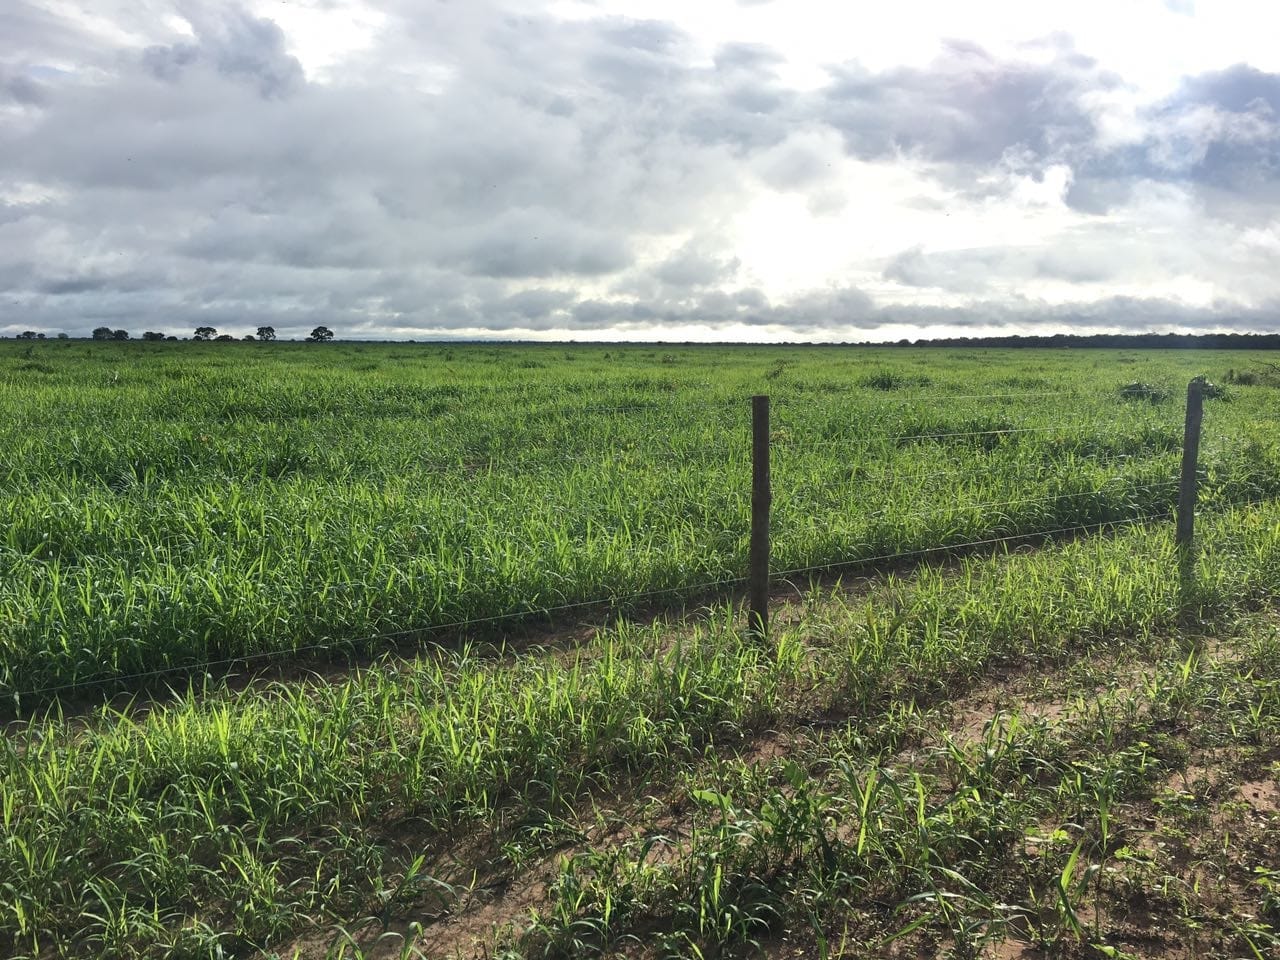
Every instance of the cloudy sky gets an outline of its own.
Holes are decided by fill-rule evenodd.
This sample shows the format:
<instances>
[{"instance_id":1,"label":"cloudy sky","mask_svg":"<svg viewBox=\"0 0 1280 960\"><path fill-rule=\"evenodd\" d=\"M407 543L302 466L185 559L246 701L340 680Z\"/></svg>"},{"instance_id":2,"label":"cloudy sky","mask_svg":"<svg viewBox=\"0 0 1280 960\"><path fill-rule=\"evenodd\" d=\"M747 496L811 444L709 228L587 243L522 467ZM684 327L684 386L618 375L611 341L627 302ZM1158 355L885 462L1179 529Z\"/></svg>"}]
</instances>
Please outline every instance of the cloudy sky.
<instances>
[{"instance_id":1,"label":"cloudy sky","mask_svg":"<svg viewBox=\"0 0 1280 960\"><path fill-rule=\"evenodd\" d=\"M264 323L291 337L323 322L345 338L514 337L597 339L870 340L991 333L1132 330L1280 330L1280 5L1268 0L1119 0L850 3L767 0L269 0L5 0L0 9L0 334L30 329L82 334L99 325L185 334L203 323L240 335Z\"/></svg>"}]
</instances>

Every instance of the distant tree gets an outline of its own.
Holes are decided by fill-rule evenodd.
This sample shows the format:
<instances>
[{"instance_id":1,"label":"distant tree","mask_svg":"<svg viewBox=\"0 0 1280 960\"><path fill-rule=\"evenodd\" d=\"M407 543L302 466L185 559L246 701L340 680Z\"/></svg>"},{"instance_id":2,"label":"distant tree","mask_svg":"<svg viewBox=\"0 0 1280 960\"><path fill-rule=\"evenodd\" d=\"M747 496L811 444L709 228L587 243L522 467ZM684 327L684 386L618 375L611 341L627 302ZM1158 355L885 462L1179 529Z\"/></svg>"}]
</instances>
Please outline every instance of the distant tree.
<instances>
[{"instance_id":1,"label":"distant tree","mask_svg":"<svg viewBox=\"0 0 1280 960\"><path fill-rule=\"evenodd\" d=\"M273 326L259 326L256 331L258 340L263 341L272 341L277 337Z\"/></svg>"},{"instance_id":2,"label":"distant tree","mask_svg":"<svg viewBox=\"0 0 1280 960\"><path fill-rule=\"evenodd\" d=\"M69 339L69 334L64 332L60 332L56 335L56 339L60 340L64 340Z\"/></svg>"},{"instance_id":3,"label":"distant tree","mask_svg":"<svg viewBox=\"0 0 1280 960\"><path fill-rule=\"evenodd\" d=\"M229 334L222 334L214 338L218 341L232 341L236 338Z\"/></svg>"},{"instance_id":4,"label":"distant tree","mask_svg":"<svg viewBox=\"0 0 1280 960\"><path fill-rule=\"evenodd\" d=\"M194 339L202 341L212 340L217 334L216 328L209 326L200 326L195 329L194 335Z\"/></svg>"},{"instance_id":5,"label":"distant tree","mask_svg":"<svg viewBox=\"0 0 1280 960\"><path fill-rule=\"evenodd\" d=\"M22 339L33 340L37 338L37 333L34 331L27 330L18 335L17 339Z\"/></svg>"},{"instance_id":6,"label":"distant tree","mask_svg":"<svg viewBox=\"0 0 1280 960\"><path fill-rule=\"evenodd\" d=\"M43 332L39 332L36 336L37 339L42 340L46 339L46 334Z\"/></svg>"},{"instance_id":7,"label":"distant tree","mask_svg":"<svg viewBox=\"0 0 1280 960\"><path fill-rule=\"evenodd\" d=\"M179 338L175 335L168 335L166 338L167 341L177 341Z\"/></svg>"},{"instance_id":8,"label":"distant tree","mask_svg":"<svg viewBox=\"0 0 1280 960\"><path fill-rule=\"evenodd\" d=\"M111 339L119 341L123 341L128 340L130 335L127 330L119 329L112 332Z\"/></svg>"},{"instance_id":9,"label":"distant tree","mask_svg":"<svg viewBox=\"0 0 1280 960\"><path fill-rule=\"evenodd\" d=\"M242 340L247 341L255 341L257 338L252 334L247 334L242 337Z\"/></svg>"},{"instance_id":10,"label":"distant tree","mask_svg":"<svg viewBox=\"0 0 1280 960\"><path fill-rule=\"evenodd\" d=\"M148 341L163 341L166 337L162 332L148 331L143 333L143 340Z\"/></svg>"},{"instance_id":11,"label":"distant tree","mask_svg":"<svg viewBox=\"0 0 1280 960\"><path fill-rule=\"evenodd\" d=\"M307 339L311 342L326 342L332 340L334 336L333 332L325 326L316 326Z\"/></svg>"},{"instance_id":12,"label":"distant tree","mask_svg":"<svg viewBox=\"0 0 1280 960\"><path fill-rule=\"evenodd\" d=\"M95 340L108 340L113 338L113 331L108 327L103 326L94 329L92 332L92 338Z\"/></svg>"}]
</instances>

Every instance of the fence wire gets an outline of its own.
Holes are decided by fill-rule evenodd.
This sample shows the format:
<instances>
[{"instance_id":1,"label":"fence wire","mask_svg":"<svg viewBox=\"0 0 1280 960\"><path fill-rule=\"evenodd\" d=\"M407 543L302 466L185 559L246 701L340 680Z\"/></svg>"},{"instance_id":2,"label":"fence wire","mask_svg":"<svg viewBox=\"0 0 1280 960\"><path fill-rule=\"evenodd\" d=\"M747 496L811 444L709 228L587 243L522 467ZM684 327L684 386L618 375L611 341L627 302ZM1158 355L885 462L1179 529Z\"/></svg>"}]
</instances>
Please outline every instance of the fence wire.
<instances>
[{"instance_id":1,"label":"fence wire","mask_svg":"<svg viewBox=\"0 0 1280 960\"><path fill-rule=\"evenodd\" d=\"M978 547L1000 545L1016 542L1050 538L1064 534L1130 526L1154 520L1171 518L1172 514L1169 510L1126 518L1101 521L980 539L951 544L939 545L858 558L851 558L815 565L792 568L771 573L771 579L785 579L806 574L828 572L840 569L853 569L880 564L889 565L922 556L944 553L956 553Z\"/></svg>"},{"instance_id":2,"label":"fence wire","mask_svg":"<svg viewBox=\"0 0 1280 960\"><path fill-rule=\"evenodd\" d=\"M682 597L687 599L747 584L746 577L732 577L544 606L533 606L484 617L464 618L350 638L337 638L274 650L265 650L216 659L9 691L0 690L0 696L16 703L82 690L122 686L168 676L193 676L235 667L339 651L353 651L501 623L532 622L575 611L624 606L662 598ZM770 581L840 570L894 564L917 558L1134 525L1172 517L1172 509L1120 517L864 556L849 556L836 561L770 572ZM569 464L618 467L618 458L632 453L652 461L705 462L708 456L749 457L749 447L745 444L690 449L641 447L603 450L589 455L497 460L491 457L476 464L464 464L461 457L438 461L449 468L476 471L503 465L521 468ZM1057 503L1107 495L1118 488L1122 495L1171 493L1180 483L1174 478L1124 488L1124 475L1106 479L1100 488L973 503L950 502L929 510L909 512L888 508L859 516L860 521L874 521L890 515L905 521L927 519L940 514L966 514L1040 503ZM829 437L818 440L775 440L770 447L781 450L859 446L869 449L912 442L1038 434L1099 427L1097 423L1076 421L1066 424L974 430L943 431L879 437ZM557 411L533 408L536 416L558 411L569 417L591 412L629 413L644 412L678 413L695 408L748 407L740 398L693 403L676 401L666 405L638 404L611 406L564 407ZM1037 464L1042 471L1064 466L1145 465L1176 455L1176 450L1114 454L1099 459L1067 451L1061 461ZM912 395L909 402L1011 398L1080 397L1074 392L1049 391L1028 393ZM904 483L918 483L945 478L957 478L956 469L974 464L957 463L949 470L900 477ZM877 461L883 468L879 476L856 477L858 483L882 483L900 478L885 475L892 469L892 462ZM1275 501L1267 496L1213 505L1213 509L1232 509ZM305 417L282 416L278 422L318 422L327 415L320 410ZM364 581L338 581L325 584L335 590L369 586ZM780 405L812 403L809 397L779 398ZM155 421L136 421L154 428ZM1044 479L1043 472L1029 479Z\"/></svg>"},{"instance_id":3,"label":"fence wire","mask_svg":"<svg viewBox=\"0 0 1280 960\"><path fill-rule=\"evenodd\" d=\"M689 584L518 610L484 617L463 618L397 630L171 666L13 691L0 691L0 697L16 703L73 691L125 685L166 676L195 676L229 668L285 660L299 656L366 649L413 639L426 640L433 634L443 634L502 623L532 624L553 615L596 608L625 607L644 601L678 597L686 600L747 584L746 577L732 577ZM839 560L769 572L771 583L805 575L892 565L920 557L961 553L975 549L1021 542L1049 540L1062 535L1122 528L1173 517L1172 509L1096 521L869 555L853 555ZM1197 511L1198 515L1275 502L1275 496L1261 496L1241 501L1225 501Z\"/></svg>"},{"instance_id":4,"label":"fence wire","mask_svg":"<svg viewBox=\"0 0 1280 960\"><path fill-rule=\"evenodd\" d=\"M171 675L194 675L216 669L295 657L299 655L354 650L379 644L386 645L410 639L424 639L429 635L512 621L534 621L554 614L583 610L594 607L625 606L648 600L681 595L691 598L716 590L745 583L745 578L726 578L700 583L642 591L627 594L526 609L488 616L460 619L393 631L245 654L216 660L204 661L51 685L20 691L0 691L0 699L18 701L76 690L110 686Z\"/></svg>"}]
</instances>

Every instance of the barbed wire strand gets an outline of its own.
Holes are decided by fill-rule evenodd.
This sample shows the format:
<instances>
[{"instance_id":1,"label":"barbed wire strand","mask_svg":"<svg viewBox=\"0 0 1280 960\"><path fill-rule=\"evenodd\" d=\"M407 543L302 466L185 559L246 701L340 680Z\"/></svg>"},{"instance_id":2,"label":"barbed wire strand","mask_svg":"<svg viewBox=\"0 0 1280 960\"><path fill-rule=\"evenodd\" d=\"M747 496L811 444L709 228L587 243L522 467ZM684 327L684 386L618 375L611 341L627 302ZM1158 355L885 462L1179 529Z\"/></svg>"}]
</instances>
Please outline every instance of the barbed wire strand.
<instances>
[{"instance_id":1,"label":"barbed wire strand","mask_svg":"<svg viewBox=\"0 0 1280 960\"><path fill-rule=\"evenodd\" d=\"M849 436L803 441L776 441L770 446L781 446L819 447L861 445L869 448L879 445L898 444L906 442L993 436L998 437L1036 433L1045 433L1063 430L1064 426L1071 427L1097 425L1080 421L1067 424L1057 424L1035 427L1018 427L968 431L934 432L903 435L888 435L881 437Z\"/></svg>"},{"instance_id":2,"label":"barbed wire strand","mask_svg":"<svg viewBox=\"0 0 1280 960\"><path fill-rule=\"evenodd\" d=\"M1181 454L1179 450L1152 452L1144 455L1136 454L1123 454L1100 458L1070 454L1060 459L1037 462L1040 470L1036 473L1021 479L1030 480L1040 480L1052 475L1048 472L1070 466L1109 466L1120 463L1136 466L1162 466L1161 459ZM979 465L972 462L953 462L951 469L923 474L916 474L909 472L898 474L892 472L895 459L886 461L880 460L874 461L875 465L885 467L879 472L849 479L861 483L874 483L878 484L900 480L906 483L922 482L936 479L962 477L973 480L971 475L960 474L959 469ZM843 465L835 464L832 469L838 469ZM984 451L989 454L995 451Z\"/></svg>"},{"instance_id":3,"label":"barbed wire strand","mask_svg":"<svg viewBox=\"0 0 1280 960\"><path fill-rule=\"evenodd\" d=\"M302 654L355 649L364 646L421 637L425 635L514 620L531 620L557 613L597 606L617 606L662 596L684 595L687 599L719 588L744 585L748 580L742 576L692 584L516 611L484 617L460 619L396 631L248 654L192 664L174 666L4 693L4 697L16 702L68 691L115 685L170 675L194 675L221 668L289 658ZM1113 529L1172 517L1173 511L1159 512L966 541L860 557L770 572L770 582L808 574L891 564L917 557L1036 539L1048 539L1062 534ZM1225 501L1197 511L1198 515L1275 502L1275 496L1264 496L1242 501Z\"/></svg>"},{"instance_id":4,"label":"barbed wire strand","mask_svg":"<svg viewBox=\"0 0 1280 960\"><path fill-rule=\"evenodd\" d=\"M850 569L873 564L887 564L921 555L1008 543L1013 541L1046 538L1061 534L1091 530L1101 530L1147 522L1151 520L1167 520L1175 516L1173 509L1160 512L1136 515L1132 517L1101 520L1075 525L982 539L956 544L946 544L860 558L854 558L780 571L771 571L771 579L845 568ZM1240 501L1224 501L1197 508L1196 515L1203 516L1251 506L1276 503L1277 496L1273 494Z\"/></svg>"},{"instance_id":5,"label":"barbed wire strand","mask_svg":"<svg viewBox=\"0 0 1280 960\"><path fill-rule=\"evenodd\" d=\"M1032 503L1072 500L1109 493L1107 489L1092 489L1032 497L1025 497L1000 501L987 501L975 503L958 502L941 505L931 509L912 513L898 513L890 506L861 516L857 519L868 520L889 516L905 520L922 519L941 513L958 513L968 511L987 510ZM1126 494L1144 492L1155 492L1175 488L1179 485L1179 480L1165 480L1157 483L1124 488L1120 492Z\"/></svg>"},{"instance_id":6,"label":"barbed wire strand","mask_svg":"<svg viewBox=\"0 0 1280 960\"><path fill-rule=\"evenodd\" d=\"M0 699L21 700L45 695L176 674L196 674L218 668L291 657L300 654L329 652L356 648L372 644L404 640L431 634L521 619L531 620L558 613L598 606L621 605L658 597L685 594L691 597L719 588L746 583L745 578L735 577L711 581L636 592L626 595L605 597L515 611L483 617L459 619L400 630L264 651L219 659L52 685L21 691L0 691Z\"/></svg>"},{"instance_id":7,"label":"barbed wire strand","mask_svg":"<svg viewBox=\"0 0 1280 960\"><path fill-rule=\"evenodd\" d=\"M883 391L884 399L905 402L929 401L933 400L944 401L979 399L1006 399L1015 398L1038 399L1049 397L1068 397L1086 399L1092 395L1075 391L1046 391L979 394L923 393L913 393L894 390ZM799 402L810 398L789 397L782 395L776 400L771 399L771 406L774 402L785 404ZM861 385L860 395L867 396L866 391L873 388L868 385ZM837 392L835 396L846 395ZM853 389L846 392L853 393Z\"/></svg>"},{"instance_id":8,"label":"barbed wire strand","mask_svg":"<svg viewBox=\"0 0 1280 960\"><path fill-rule=\"evenodd\" d=\"M1039 538L1047 538L1064 533L1103 529L1135 524L1157 519L1166 519L1173 515L1170 511L1100 521L1094 522L969 541L958 543L941 545L858 558L851 558L827 563L795 568L771 573L771 578L787 578L808 573L819 573L843 568L850 569L876 564L889 564L919 556Z\"/></svg>"}]
</instances>

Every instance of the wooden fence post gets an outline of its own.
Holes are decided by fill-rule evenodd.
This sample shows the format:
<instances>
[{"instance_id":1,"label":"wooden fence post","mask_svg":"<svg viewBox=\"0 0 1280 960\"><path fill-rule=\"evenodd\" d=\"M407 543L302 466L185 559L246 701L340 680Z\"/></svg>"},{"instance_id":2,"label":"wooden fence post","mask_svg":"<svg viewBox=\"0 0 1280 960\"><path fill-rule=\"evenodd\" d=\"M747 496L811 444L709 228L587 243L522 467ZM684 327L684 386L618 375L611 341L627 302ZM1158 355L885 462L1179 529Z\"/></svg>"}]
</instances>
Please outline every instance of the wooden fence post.
<instances>
[{"instance_id":1,"label":"wooden fence post","mask_svg":"<svg viewBox=\"0 0 1280 960\"><path fill-rule=\"evenodd\" d=\"M748 579L749 583L749 630L762 638L768 635L771 488L770 459L769 396L757 395L752 397L752 507Z\"/></svg>"},{"instance_id":2,"label":"wooden fence post","mask_svg":"<svg viewBox=\"0 0 1280 960\"><path fill-rule=\"evenodd\" d=\"M1203 408L1203 377L1197 377L1191 381L1188 387L1184 433L1184 441L1176 522L1176 544L1179 550L1189 555L1194 537L1194 521L1198 487L1197 472Z\"/></svg>"}]
</instances>

